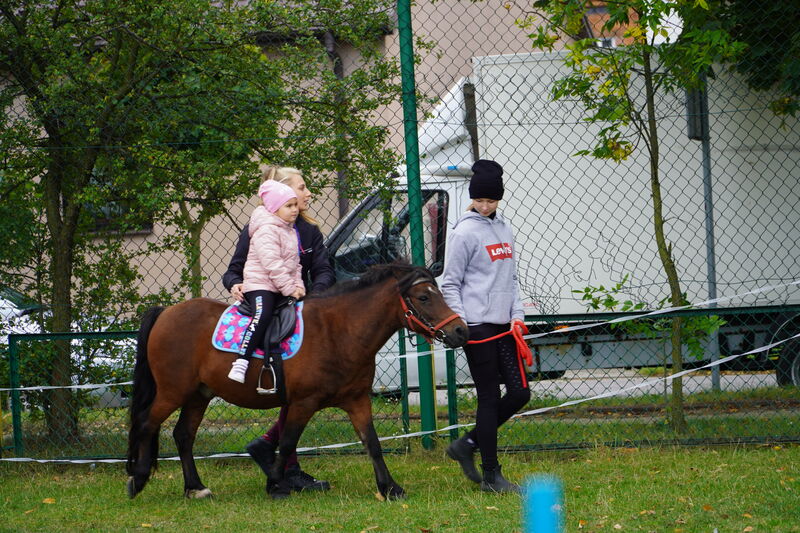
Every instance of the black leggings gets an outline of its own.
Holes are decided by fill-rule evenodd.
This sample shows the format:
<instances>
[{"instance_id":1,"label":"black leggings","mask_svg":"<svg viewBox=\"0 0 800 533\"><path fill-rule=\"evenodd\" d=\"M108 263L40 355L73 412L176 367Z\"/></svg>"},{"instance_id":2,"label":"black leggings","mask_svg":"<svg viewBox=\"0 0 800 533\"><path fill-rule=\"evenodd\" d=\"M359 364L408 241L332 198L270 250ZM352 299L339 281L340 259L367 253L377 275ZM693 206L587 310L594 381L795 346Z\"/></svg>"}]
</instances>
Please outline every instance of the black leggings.
<instances>
[{"instance_id":1,"label":"black leggings","mask_svg":"<svg viewBox=\"0 0 800 533\"><path fill-rule=\"evenodd\" d=\"M478 402L475 427L466 435L479 445L483 469L488 470L498 467L497 452L497 428L505 422L529 401L530 395L526 377L521 373L516 351L515 341L510 334L493 341L479 344L470 344L465 347L468 365L475 385ZM481 340L508 331L511 325L481 324L469 326L469 340ZM501 398L500 391L501 381L506 387L506 393Z\"/></svg>"},{"instance_id":2,"label":"black leggings","mask_svg":"<svg viewBox=\"0 0 800 533\"><path fill-rule=\"evenodd\" d=\"M246 332L239 350L239 354L238 358L249 360L255 350L261 343L271 320L276 301L281 294L263 290L255 290L244 293L244 296L253 311L253 318Z\"/></svg>"}]
</instances>

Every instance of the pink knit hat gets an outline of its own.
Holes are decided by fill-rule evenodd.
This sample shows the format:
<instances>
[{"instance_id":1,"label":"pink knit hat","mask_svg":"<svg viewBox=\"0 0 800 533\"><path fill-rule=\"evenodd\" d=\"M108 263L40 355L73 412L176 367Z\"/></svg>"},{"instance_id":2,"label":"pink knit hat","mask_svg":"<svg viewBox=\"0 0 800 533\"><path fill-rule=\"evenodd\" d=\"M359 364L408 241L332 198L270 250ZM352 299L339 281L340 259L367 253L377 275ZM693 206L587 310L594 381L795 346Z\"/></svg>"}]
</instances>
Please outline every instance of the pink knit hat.
<instances>
[{"instance_id":1,"label":"pink knit hat","mask_svg":"<svg viewBox=\"0 0 800 533\"><path fill-rule=\"evenodd\" d=\"M261 184L258 191L258 195L261 199L265 207L269 212L274 213L288 201L293 198L297 198L295 191L289 186L274 180L267 180Z\"/></svg>"}]
</instances>

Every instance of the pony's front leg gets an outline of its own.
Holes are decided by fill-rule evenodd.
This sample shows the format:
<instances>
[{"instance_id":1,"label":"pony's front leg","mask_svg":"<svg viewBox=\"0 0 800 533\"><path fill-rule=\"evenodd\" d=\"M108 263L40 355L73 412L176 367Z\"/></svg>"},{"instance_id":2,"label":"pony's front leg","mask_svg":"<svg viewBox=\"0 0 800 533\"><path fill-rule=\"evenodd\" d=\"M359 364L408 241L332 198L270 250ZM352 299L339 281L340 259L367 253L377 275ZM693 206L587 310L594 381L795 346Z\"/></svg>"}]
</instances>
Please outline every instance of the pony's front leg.
<instances>
[{"instance_id":1,"label":"pony's front leg","mask_svg":"<svg viewBox=\"0 0 800 533\"><path fill-rule=\"evenodd\" d=\"M362 398L356 400L350 405L345 408L360 439L365 446L372 461L375 474L377 487L380 494L387 499L396 499L404 497L405 493L404 489L394 481L385 463L380 443L372 421L371 402L369 396L365 394Z\"/></svg>"},{"instance_id":2,"label":"pony's front leg","mask_svg":"<svg viewBox=\"0 0 800 533\"><path fill-rule=\"evenodd\" d=\"M292 404L288 406L286 418L283 430L279 437L278 452L269 473L267 483L267 491L273 499L284 499L290 497L291 487L286 479L285 470L288 457L295 452L299 439L316 409L305 406Z\"/></svg>"}]
</instances>

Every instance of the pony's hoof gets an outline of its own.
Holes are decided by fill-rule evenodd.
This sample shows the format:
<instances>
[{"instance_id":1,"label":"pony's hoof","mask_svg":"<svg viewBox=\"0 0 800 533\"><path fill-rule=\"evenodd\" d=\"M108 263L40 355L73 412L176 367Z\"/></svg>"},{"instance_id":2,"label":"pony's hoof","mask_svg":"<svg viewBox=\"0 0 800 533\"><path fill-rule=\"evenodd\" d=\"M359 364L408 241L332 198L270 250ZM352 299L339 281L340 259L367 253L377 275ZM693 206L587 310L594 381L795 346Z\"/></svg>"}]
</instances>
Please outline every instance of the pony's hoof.
<instances>
[{"instance_id":1,"label":"pony's hoof","mask_svg":"<svg viewBox=\"0 0 800 533\"><path fill-rule=\"evenodd\" d=\"M138 492L135 487L135 483L134 478L133 476L130 476L127 481L126 486L128 497L131 499L135 498L135 497L138 493Z\"/></svg>"},{"instance_id":2,"label":"pony's hoof","mask_svg":"<svg viewBox=\"0 0 800 533\"><path fill-rule=\"evenodd\" d=\"M280 500L289 498L291 491L291 487L287 483L284 478L280 483L268 480L266 488L266 491L270 497L274 500Z\"/></svg>"},{"instance_id":3,"label":"pony's hoof","mask_svg":"<svg viewBox=\"0 0 800 533\"><path fill-rule=\"evenodd\" d=\"M185 497L189 499L200 499L213 498L213 493L207 487L202 489L187 489L185 492Z\"/></svg>"},{"instance_id":4,"label":"pony's hoof","mask_svg":"<svg viewBox=\"0 0 800 533\"><path fill-rule=\"evenodd\" d=\"M384 497L388 500L396 500L405 498L406 495L404 489L398 485L390 486Z\"/></svg>"},{"instance_id":5,"label":"pony's hoof","mask_svg":"<svg viewBox=\"0 0 800 533\"><path fill-rule=\"evenodd\" d=\"M290 491L286 492L282 491L274 491L270 493L270 497L274 500L284 500L289 498L291 493Z\"/></svg>"}]
</instances>

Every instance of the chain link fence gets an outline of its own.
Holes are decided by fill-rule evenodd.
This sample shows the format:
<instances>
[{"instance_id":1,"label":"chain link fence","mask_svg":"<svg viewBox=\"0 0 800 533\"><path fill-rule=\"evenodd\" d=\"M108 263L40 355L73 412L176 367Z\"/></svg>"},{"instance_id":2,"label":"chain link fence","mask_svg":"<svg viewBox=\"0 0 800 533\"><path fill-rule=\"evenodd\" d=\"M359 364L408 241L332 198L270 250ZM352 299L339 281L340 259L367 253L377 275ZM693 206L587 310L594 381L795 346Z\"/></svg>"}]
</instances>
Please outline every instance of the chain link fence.
<instances>
[{"instance_id":1,"label":"chain link fence","mask_svg":"<svg viewBox=\"0 0 800 533\"><path fill-rule=\"evenodd\" d=\"M800 288L799 142L797 118L785 111L797 94L751 66L756 62L782 68L782 57L760 56L752 45L737 69L718 63L707 75L707 91L662 90L654 100L665 230L686 303L711 303L675 313L633 317L670 306L670 289L655 239L648 139L638 137L633 124L622 131L626 139L635 139L632 154L620 163L576 153L591 149L607 123L589 121L580 97L552 98L557 81L571 74L563 45L548 53L532 48L533 27L523 25L533 6L494 0L417 2L411 7L415 44L423 234L426 264L438 275L444 266L448 228L468 206L469 167L478 157L502 163L507 194L500 210L515 228L519 280L533 339L534 365L528 369L533 393L527 416L512 419L500 432L500 445L508 450L669 442L696 443L798 440L800 391ZM122 285L133 290L126 305L108 299L111 310L95 320L88 311L78 320L80 330L136 329L135 316L149 302L170 303L195 294L230 301L220 279L254 203L259 171L251 166L236 177L239 194L224 201L225 213L210 217L197 236L197 257L172 241L189 230L161 217L143 221L103 243L127 258L132 274ZM311 210L325 235L338 280L357 276L372 264L412 254L404 166L397 167L398 196L341 194L349 168L308 164L317 152L307 146L270 154L266 161L300 166L315 195ZM71 392L81 414L77 441L48 429L49 392L22 392L18 406L21 436L3 433L3 447L31 457L122 456L125 448L127 386ZM419 430L419 364L410 341L401 334L378 353L374 406L378 435L400 435ZM438 427L474 422L475 400L464 355L435 346L433 361ZM247 441L267 429L272 414L240 409L221 402L211 406L198 436L195 453L241 452ZM127 382L132 374L129 344L82 338L70 344L73 385ZM347 36L317 32L317 50L330 61L315 63L319 77L336 79L355 92L366 60ZM52 385L51 339L20 337L18 378L8 386ZM391 92L368 113L370 127L379 130L395 164L403 159L403 118L399 94ZM343 412L327 410L314 416L299 445L310 447L356 440ZM594 39L600 47L626 47L624 31L603 31L609 12L601 1L591 4L575 37ZM395 65L399 62L399 40L394 4L370 7L392 23L372 35L372 46ZM46 308L53 290L37 291L35 268L17 268L16 285ZM669 338L674 315L684 322L683 366L675 369ZM778 50L793 37L791 25L770 28L764 48ZM309 129L296 130L290 117L273 133L286 139L313 138ZM92 286L104 286L98 275L83 277L75 290L80 301L91 301ZM283 46L286 37L265 33L258 42L268 52ZM641 109L647 91L635 72L630 95ZM740 354L748 354L672 380L672 374ZM684 428L674 428L676 386L680 390ZM113 222L127 208L120 203L106 205L106 219ZM16 145L17 157L36 157L38 145ZM774 14L773 21L799 17L791 5ZM129 178L151 171L136 165L120 170ZM4 428L10 428L8 394L3 391ZM405 448L415 441L405 439L384 443L389 448ZM225 146L251 146L244 139L226 139ZM47 324L47 310L26 315L39 320ZM375 166L375 183L390 174ZM19 101L6 114L24 113ZM745 11L756 9L746 2L733 2ZM13 78L1 72L5 86L13 86ZM165 437L162 453L175 453ZM388 76L396 90L400 78ZM744 34L739 22L732 32Z\"/></svg>"}]
</instances>

